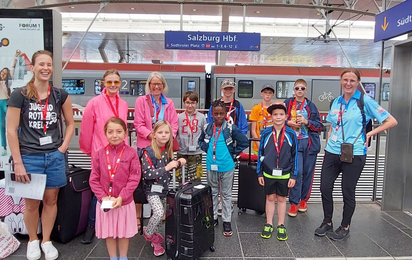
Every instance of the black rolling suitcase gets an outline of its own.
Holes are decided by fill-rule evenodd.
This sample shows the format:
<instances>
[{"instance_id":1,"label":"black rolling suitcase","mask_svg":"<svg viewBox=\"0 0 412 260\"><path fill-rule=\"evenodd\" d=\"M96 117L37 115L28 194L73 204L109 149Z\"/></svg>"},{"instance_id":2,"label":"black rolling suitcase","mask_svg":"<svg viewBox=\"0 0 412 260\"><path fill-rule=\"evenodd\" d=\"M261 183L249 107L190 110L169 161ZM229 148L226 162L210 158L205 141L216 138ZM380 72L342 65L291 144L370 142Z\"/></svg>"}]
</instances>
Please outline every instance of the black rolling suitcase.
<instances>
[{"instance_id":1,"label":"black rolling suitcase","mask_svg":"<svg viewBox=\"0 0 412 260\"><path fill-rule=\"evenodd\" d=\"M248 161L241 161L239 165L238 184L238 195L237 204L239 209L238 213L240 214L248 209L255 210L257 213L262 214L265 212L265 208L266 196L264 192L264 188L259 184L257 176L257 162L251 162L251 143L249 149L249 157ZM259 141L259 139L250 138L249 141Z\"/></svg>"},{"instance_id":2,"label":"black rolling suitcase","mask_svg":"<svg viewBox=\"0 0 412 260\"><path fill-rule=\"evenodd\" d=\"M195 183L190 183L181 186L176 189L176 181L175 172L173 172L173 188L168 192L167 199L166 222L165 234L166 252L168 259L198 259L206 250L214 251L214 230L213 205L210 186L199 182ZM182 170L182 178L184 183L184 167Z\"/></svg>"},{"instance_id":3,"label":"black rolling suitcase","mask_svg":"<svg viewBox=\"0 0 412 260\"><path fill-rule=\"evenodd\" d=\"M84 169L78 167L70 166L68 170L66 170L67 185L61 188L58 195L58 199L57 203L58 209L56 220L51 235L52 239L58 242L67 243L77 236L84 232L86 230L88 222L88 217L89 209L92 197L92 192L89 184L90 170Z\"/></svg>"}]
</instances>

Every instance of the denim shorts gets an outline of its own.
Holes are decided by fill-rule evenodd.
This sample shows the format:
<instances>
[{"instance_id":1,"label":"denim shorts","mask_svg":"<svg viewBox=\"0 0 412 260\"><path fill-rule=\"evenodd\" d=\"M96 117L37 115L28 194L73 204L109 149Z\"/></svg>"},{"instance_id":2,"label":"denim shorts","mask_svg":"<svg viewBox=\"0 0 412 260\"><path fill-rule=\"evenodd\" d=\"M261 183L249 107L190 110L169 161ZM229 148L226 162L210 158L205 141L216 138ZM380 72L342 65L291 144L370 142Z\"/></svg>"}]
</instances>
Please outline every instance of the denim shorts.
<instances>
[{"instance_id":1,"label":"denim shorts","mask_svg":"<svg viewBox=\"0 0 412 260\"><path fill-rule=\"evenodd\" d=\"M47 174L46 188L59 188L65 186L67 182L66 177L65 171L66 167L65 159L65 155L58 150L49 153L41 154L21 154L23 164L27 173L40 174Z\"/></svg>"}]
</instances>

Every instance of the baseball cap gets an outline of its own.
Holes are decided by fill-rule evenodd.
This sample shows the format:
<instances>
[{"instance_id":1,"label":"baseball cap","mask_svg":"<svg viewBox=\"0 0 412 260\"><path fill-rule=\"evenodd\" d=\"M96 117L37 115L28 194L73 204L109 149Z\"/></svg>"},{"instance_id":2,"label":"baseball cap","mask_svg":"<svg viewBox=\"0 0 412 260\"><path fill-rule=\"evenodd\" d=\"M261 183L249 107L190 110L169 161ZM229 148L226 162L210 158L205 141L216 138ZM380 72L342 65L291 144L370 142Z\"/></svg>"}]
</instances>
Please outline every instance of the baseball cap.
<instances>
[{"instance_id":1,"label":"baseball cap","mask_svg":"<svg viewBox=\"0 0 412 260\"><path fill-rule=\"evenodd\" d=\"M272 85L267 83L268 84L264 84L261 89L261 92L266 89L269 89L273 91L274 93L275 91L275 90L273 86Z\"/></svg>"},{"instance_id":2,"label":"baseball cap","mask_svg":"<svg viewBox=\"0 0 412 260\"><path fill-rule=\"evenodd\" d=\"M228 87L235 88L236 84L232 79L225 79L222 81L221 88L226 88Z\"/></svg>"},{"instance_id":3,"label":"baseball cap","mask_svg":"<svg viewBox=\"0 0 412 260\"><path fill-rule=\"evenodd\" d=\"M282 109L287 113L286 107L284 103L282 102L276 102L272 104L267 108L268 113L271 114L272 114L272 111L276 109Z\"/></svg>"}]
</instances>

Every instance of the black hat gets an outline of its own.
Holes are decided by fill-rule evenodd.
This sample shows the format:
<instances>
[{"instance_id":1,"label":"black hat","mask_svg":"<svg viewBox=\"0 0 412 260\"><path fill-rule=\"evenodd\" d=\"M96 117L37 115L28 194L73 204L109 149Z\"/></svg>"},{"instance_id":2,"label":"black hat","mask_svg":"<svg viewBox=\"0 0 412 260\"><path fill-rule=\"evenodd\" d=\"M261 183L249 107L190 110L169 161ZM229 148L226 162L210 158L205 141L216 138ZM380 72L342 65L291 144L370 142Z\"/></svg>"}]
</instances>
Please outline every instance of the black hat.
<instances>
[{"instance_id":1,"label":"black hat","mask_svg":"<svg viewBox=\"0 0 412 260\"><path fill-rule=\"evenodd\" d=\"M276 109L283 109L287 114L287 110L285 104L281 102L277 102L272 104L267 108L268 113L271 114L272 114L272 111Z\"/></svg>"},{"instance_id":2,"label":"black hat","mask_svg":"<svg viewBox=\"0 0 412 260\"><path fill-rule=\"evenodd\" d=\"M275 91L274 87L270 84L266 83L268 84L264 84L261 88L261 92L266 89L269 89L273 91L274 93Z\"/></svg>"}]
</instances>

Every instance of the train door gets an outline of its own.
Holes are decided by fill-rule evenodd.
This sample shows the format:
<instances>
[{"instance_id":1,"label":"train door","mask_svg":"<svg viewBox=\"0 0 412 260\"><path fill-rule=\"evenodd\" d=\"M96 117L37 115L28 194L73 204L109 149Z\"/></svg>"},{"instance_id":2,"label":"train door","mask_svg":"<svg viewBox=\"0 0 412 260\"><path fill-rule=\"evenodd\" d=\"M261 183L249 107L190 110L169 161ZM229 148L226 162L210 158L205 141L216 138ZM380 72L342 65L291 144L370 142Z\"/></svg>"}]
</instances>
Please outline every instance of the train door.
<instances>
[{"instance_id":1,"label":"train door","mask_svg":"<svg viewBox=\"0 0 412 260\"><path fill-rule=\"evenodd\" d=\"M341 89L340 80L321 80L314 79L312 82L311 101L315 103L320 113L327 113L330 109L330 102L335 98L341 95Z\"/></svg>"},{"instance_id":2,"label":"train door","mask_svg":"<svg viewBox=\"0 0 412 260\"><path fill-rule=\"evenodd\" d=\"M182 77L181 80L181 90L182 96L188 91L190 91L198 93L199 97L199 101L198 106L199 106L201 98L200 87L200 77ZM184 108L183 101L181 98L180 103L182 109Z\"/></svg>"}]
</instances>

